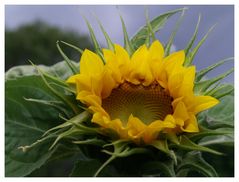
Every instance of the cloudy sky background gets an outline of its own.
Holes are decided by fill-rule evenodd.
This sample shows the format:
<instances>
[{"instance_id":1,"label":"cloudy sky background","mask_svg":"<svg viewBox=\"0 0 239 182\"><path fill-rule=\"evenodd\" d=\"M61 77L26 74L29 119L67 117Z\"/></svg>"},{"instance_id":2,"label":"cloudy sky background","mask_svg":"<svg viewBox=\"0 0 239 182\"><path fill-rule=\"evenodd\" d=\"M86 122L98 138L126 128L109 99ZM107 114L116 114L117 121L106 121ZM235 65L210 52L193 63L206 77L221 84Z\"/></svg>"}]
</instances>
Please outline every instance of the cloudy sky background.
<instances>
[{"instance_id":1,"label":"cloudy sky background","mask_svg":"<svg viewBox=\"0 0 239 182\"><path fill-rule=\"evenodd\" d=\"M14 29L20 26L20 25L30 23L36 20L41 20L62 29L73 30L82 34L88 34L88 30L85 22L81 15L83 15L88 19L96 33L97 38L102 45L105 45L104 38L97 23L95 16L99 18L113 41L123 45L123 36L119 14L121 14L124 19L130 38L142 26L145 24L145 8L148 8L149 16L151 19L162 13L179 8L186 7L181 5L175 6L162 5L144 6L132 6L94 5L96 6L90 5L71 5L67 6L63 5L27 5L5 5L5 25L7 29ZM196 5L198 6L185 6L189 8L186 12L185 17L175 39L174 44L176 50L184 49L193 34L199 13L202 15L197 42L201 39L208 29L216 23L217 25L206 41L200 49L196 57L194 63L199 70L222 59L234 56L234 6L208 6ZM167 41L172 31L174 25L180 14L177 14L172 17L161 31L157 34L157 38L165 44ZM226 71L233 66L233 62L232 62L220 67L209 75L211 77ZM225 81L233 83L233 74L225 78Z\"/></svg>"}]
</instances>

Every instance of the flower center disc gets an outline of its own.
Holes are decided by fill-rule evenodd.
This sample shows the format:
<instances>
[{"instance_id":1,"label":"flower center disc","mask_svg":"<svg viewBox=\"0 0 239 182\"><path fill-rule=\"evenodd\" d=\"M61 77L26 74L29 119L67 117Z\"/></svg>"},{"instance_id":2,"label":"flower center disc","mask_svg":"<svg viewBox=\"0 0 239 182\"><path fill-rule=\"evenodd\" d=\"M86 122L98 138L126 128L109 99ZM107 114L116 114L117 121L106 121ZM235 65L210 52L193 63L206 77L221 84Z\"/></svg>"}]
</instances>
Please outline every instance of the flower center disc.
<instances>
[{"instance_id":1,"label":"flower center disc","mask_svg":"<svg viewBox=\"0 0 239 182\"><path fill-rule=\"evenodd\" d=\"M127 82L125 82L118 87L112 90L110 96L102 100L102 106L109 115L110 115L111 119L115 119L119 118L126 126L128 119L131 114L135 117L137 117L146 124L148 124L156 120L163 120L169 114L173 114L172 104L171 106L172 98L164 90L158 83L154 83L149 86L137 85L132 84Z\"/></svg>"}]
</instances>

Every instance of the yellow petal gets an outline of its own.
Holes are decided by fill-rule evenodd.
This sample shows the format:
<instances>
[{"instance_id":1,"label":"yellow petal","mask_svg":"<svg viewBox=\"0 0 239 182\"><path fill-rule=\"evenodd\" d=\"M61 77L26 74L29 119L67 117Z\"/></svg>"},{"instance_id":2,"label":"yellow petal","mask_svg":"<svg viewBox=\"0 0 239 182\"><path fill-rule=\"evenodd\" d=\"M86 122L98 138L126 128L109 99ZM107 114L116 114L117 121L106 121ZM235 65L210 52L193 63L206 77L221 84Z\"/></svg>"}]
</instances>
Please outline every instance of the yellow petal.
<instances>
[{"instance_id":1,"label":"yellow petal","mask_svg":"<svg viewBox=\"0 0 239 182\"><path fill-rule=\"evenodd\" d=\"M206 110L218 104L219 102L220 101L210 96L195 96L192 101L192 106L190 107L190 111L191 111L196 114L204 110Z\"/></svg>"},{"instance_id":2,"label":"yellow petal","mask_svg":"<svg viewBox=\"0 0 239 182\"><path fill-rule=\"evenodd\" d=\"M131 61L131 71L128 80L129 81L135 84L139 84L141 83L145 86L147 86L151 84L154 79L153 77L149 63L149 53L146 46L144 45L143 44L133 55Z\"/></svg>"},{"instance_id":3,"label":"yellow petal","mask_svg":"<svg viewBox=\"0 0 239 182\"><path fill-rule=\"evenodd\" d=\"M186 68L183 74L184 74L184 78L182 83L181 86L179 93L180 96L188 95L192 93L193 93L194 84L195 76L196 69L195 66L191 66L187 68Z\"/></svg>"},{"instance_id":4,"label":"yellow petal","mask_svg":"<svg viewBox=\"0 0 239 182\"><path fill-rule=\"evenodd\" d=\"M180 94L179 96L179 91L181 87L181 85L183 81L184 77L183 73L177 73L179 74L175 74L170 77L169 76L168 83L168 88L171 96L175 99L181 96Z\"/></svg>"},{"instance_id":5,"label":"yellow petal","mask_svg":"<svg viewBox=\"0 0 239 182\"><path fill-rule=\"evenodd\" d=\"M115 45L115 54L118 59L120 67L121 66L129 63L130 59L128 54L126 50L122 47L119 45L115 44L114 47Z\"/></svg>"},{"instance_id":6,"label":"yellow petal","mask_svg":"<svg viewBox=\"0 0 239 182\"><path fill-rule=\"evenodd\" d=\"M185 54L184 50L180 50L182 51L178 51L171 54L165 58L164 59L164 60L167 64L170 63L168 64L172 63L172 62L177 64L178 65L183 65L185 58Z\"/></svg>"},{"instance_id":7,"label":"yellow petal","mask_svg":"<svg viewBox=\"0 0 239 182\"><path fill-rule=\"evenodd\" d=\"M185 55L184 51L177 51L179 52L175 52L169 55L168 57L164 58L163 63L164 61L164 68L167 72L169 76L179 72L181 67L182 70L184 68L183 65L185 59Z\"/></svg>"},{"instance_id":8,"label":"yellow petal","mask_svg":"<svg viewBox=\"0 0 239 182\"><path fill-rule=\"evenodd\" d=\"M77 79L80 75L81 74L78 74L74 75L70 77L65 81L70 84L75 84Z\"/></svg>"},{"instance_id":9,"label":"yellow petal","mask_svg":"<svg viewBox=\"0 0 239 182\"><path fill-rule=\"evenodd\" d=\"M103 72L103 66L104 66L102 61L100 57L96 54L91 51L86 49L83 53L81 57L80 64L80 72L81 74L85 74L91 76L95 76L93 75L99 74Z\"/></svg>"},{"instance_id":10,"label":"yellow petal","mask_svg":"<svg viewBox=\"0 0 239 182\"><path fill-rule=\"evenodd\" d=\"M79 75L76 79L75 77L76 87L77 93L81 92L82 91L89 91L89 93L92 89L91 81L91 77L87 76L88 75L79 74Z\"/></svg>"},{"instance_id":11,"label":"yellow petal","mask_svg":"<svg viewBox=\"0 0 239 182\"><path fill-rule=\"evenodd\" d=\"M122 64L119 60L120 58L115 55L114 52L113 52L109 50L103 49L104 59L105 57L106 63L105 68L106 66L108 70L111 70L111 73L113 78L117 83L121 83L123 82L122 77L123 73L121 71Z\"/></svg>"},{"instance_id":12,"label":"yellow petal","mask_svg":"<svg viewBox=\"0 0 239 182\"><path fill-rule=\"evenodd\" d=\"M132 117L134 116L132 115L131 114L128 120L127 127L128 131L128 135L132 138L138 138L144 131L146 127L146 126L141 120L136 117Z\"/></svg>"},{"instance_id":13,"label":"yellow petal","mask_svg":"<svg viewBox=\"0 0 239 182\"><path fill-rule=\"evenodd\" d=\"M103 73L97 76L91 76L90 78L91 88L91 92L96 95L99 96L101 96L101 94L103 87L102 81L103 77Z\"/></svg>"},{"instance_id":14,"label":"yellow petal","mask_svg":"<svg viewBox=\"0 0 239 182\"><path fill-rule=\"evenodd\" d=\"M145 132L144 133L144 141L145 143L149 143L154 140L158 136L159 132L165 129L166 128L173 128L177 125L175 125L175 120L172 115L167 115L164 121L158 120L157 120L153 122L147 127Z\"/></svg>"},{"instance_id":15,"label":"yellow petal","mask_svg":"<svg viewBox=\"0 0 239 182\"><path fill-rule=\"evenodd\" d=\"M113 78L109 70L107 69L106 68L103 74L102 83L100 84L104 85L102 87L101 95L102 99L106 98L107 97L111 94L112 89L116 87L117 85L116 81Z\"/></svg>"},{"instance_id":16,"label":"yellow petal","mask_svg":"<svg viewBox=\"0 0 239 182\"><path fill-rule=\"evenodd\" d=\"M160 42L156 40L156 41L153 42L149 49L149 54L150 52L151 59L158 61L162 60L164 56L164 50L163 46Z\"/></svg>"},{"instance_id":17,"label":"yellow petal","mask_svg":"<svg viewBox=\"0 0 239 182\"><path fill-rule=\"evenodd\" d=\"M110 61L115 60L115 56L114 52L108 49L103 49L103 55L106 62L107 63Z\"/></svg>"},{"instance_id":18,"label":"yellow petal","mask_svg":"<svg viewBox=\"0 0 239 182\"><path fill-rule=\"evenodd\" d=\"M102 113L100 112L95 112L93 115L92 119L91 121L101 126L101 127L108 128L108 126L110 122L109 118Z\"/></svg>"},{"instance_id":19,"label":"yellow petal","mask_svg":"<svg viewBox=\"0 0 239 182\"><path fill-rule=\"evenodd\" d=\"M120 119L114 119L116 120L111 120L108 125L109 128L117 132L120 136L120 138L125 139L123 138L127 138L127 131L122 125L122 121L121 123Z\"/></svg>"},{"instance_id":20,"label":"yellow petal","mask_svg":"<svg viewBox=\"0 0 239 182\"><path fill-rule=\"evenodd\" d=\"M188 120L184 122L186 123L183 125L185 126L181 127L182 131L187 132L199 132L199 130L197 120L195 116L196 115L190 114L190 116Z\"/></svg>"},{"instance_id":21,"label":"yellow petal","mask_svg":"<svg viewBox=\"0 0 239 182\"><path fill-rule=\"evenodd\" d=\"M83 74L79 74L75 79L76 88L76 92L78 93L82 91L87 91L98 96L101 96L102 86L102 78L103 74L97 76L99 77L90 76Z\"/></svg>"},{"instance_id":22,"label":"yellow petal","mask_svg":"<svg viewBox=\"0 0 239 182\"><path fill-rule=\"evenodd\" d=\"M179 97L179 98L174 99L172 103L172 104L174 111L179 102L181 102L183 99L183 97Z\"/></svg>"},{"instance_id":23,"label":"yellow petal","mask_svg":"<svg viewBox=\"0 0 239 182\"><path fill-rule=\"evenodd\" d=\"M88 105L89 106L100 106L101 104L101 98L98 96L94 95L90 92L86 91L82 91L77 94L77 99L81 101L83 103Z\"/></svg>"},{"instance_id":24,"label":"yellow petal","mask_svg":"<svg viewBox=\"0 0 239 182\"><path fill-rule=\"evenodd\" d=\"M188 119L189 119L189 115L187 110L183 102L179 102L176 106L176 108L174 110L173 117L176 118L180 119L184 121Z\"/></svg>"}]
</instances>

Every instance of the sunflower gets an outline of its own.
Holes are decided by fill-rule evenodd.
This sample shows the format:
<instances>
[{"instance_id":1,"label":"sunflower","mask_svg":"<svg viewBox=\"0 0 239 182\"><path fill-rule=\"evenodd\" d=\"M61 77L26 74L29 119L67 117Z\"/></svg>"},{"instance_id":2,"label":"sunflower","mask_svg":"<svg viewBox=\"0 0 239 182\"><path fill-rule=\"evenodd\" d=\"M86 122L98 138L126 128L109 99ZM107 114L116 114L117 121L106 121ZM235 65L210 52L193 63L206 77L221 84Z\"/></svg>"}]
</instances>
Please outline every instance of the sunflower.
<instances>
[{"instance_id":1,"label":"sunflower","mask_svg":"<svg viewBox=\"0 0 239 182\"><path fill-rule=\"evenodd\" d=\"M187 67L183 66L185 59L185 54L183 50L173 53L168 56L164 57L164 49L161 43L156 39L149 48L145 45L140 46L130 57L125 49L114 43L114 50L102 49L103 56L101 57L87 49L83 52L80 62L80 73L72 76L66 82L72 84L76 87L76 99L85 104L93 115L92 122L96 123L104 129L109 129L114 131L123 139L128 139L137 143L142 142L148 144L160 137L159 133L166 133L199 132L196 115L200 112L216 105L220 101L210 96L194 95L195 66L191 66Z\"/></svg>"}]
</instances>

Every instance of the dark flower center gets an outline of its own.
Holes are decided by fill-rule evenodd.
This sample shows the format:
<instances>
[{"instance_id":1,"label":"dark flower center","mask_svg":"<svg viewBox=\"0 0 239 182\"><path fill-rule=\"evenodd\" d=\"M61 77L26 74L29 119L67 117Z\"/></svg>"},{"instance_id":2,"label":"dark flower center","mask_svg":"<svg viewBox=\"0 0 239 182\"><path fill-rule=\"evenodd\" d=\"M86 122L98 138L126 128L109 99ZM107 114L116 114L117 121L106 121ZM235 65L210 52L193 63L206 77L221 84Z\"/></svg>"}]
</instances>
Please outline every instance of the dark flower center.
<instances>
[{"instance_id":1,"label":"dark flower center","mask_svg":"<svg viewBox=\"0 0 239 182\"><path fill-rule=\"evenodd\" d=\"M128 119L131 114L135 117L137 117L146 124L150 124L152 122L156 120L163 120L169 114L173 114L173 109L171 104L173 99L158 83L154 83L149 86L137 85L132 84L128 82L125 82L118 87L112 90L110 96L102 100L102 106L106 111L110 115L111 119L115 119L119 118L123 123L124 125L127 123Z\"/></svg>"}]
</instances>

